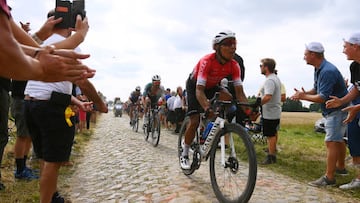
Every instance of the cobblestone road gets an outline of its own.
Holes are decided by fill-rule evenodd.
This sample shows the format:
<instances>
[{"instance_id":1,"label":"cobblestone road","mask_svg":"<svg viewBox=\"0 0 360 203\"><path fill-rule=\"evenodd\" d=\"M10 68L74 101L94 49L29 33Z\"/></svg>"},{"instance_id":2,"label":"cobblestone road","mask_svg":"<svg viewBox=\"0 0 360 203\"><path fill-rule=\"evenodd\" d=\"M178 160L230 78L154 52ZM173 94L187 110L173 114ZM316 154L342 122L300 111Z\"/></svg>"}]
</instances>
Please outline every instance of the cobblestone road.
<instances>
[{"instance_id":1,"label":"cobblestone road","mask_svg":"<svg viewBox=\"0 0 360 203\"><path fill-rule=\"evenodd\" d=\"M158 147L154 148L151 144L144 141L142 132L136 133L131 130L128 124L128 117L116 118L110 113L101 115L97 124L92 138L85 148L84 155L77 163L75 172L70 179L70 198L73 203L99 203L156 202L163 203L218 202L211 188L208 167L208 162L203 162L199 170L189 177L185 176L179 169L176 146L177 142L177 136L166 130L162 130L161 138ZM280 174L276 174L263 168L259 168L256 187L250 202L255 203L278 203L297 202L326 203L339 202L343 203L356 201L329 192L324 189L320 189L308 186L304 183L300 183Z\"/></svg>"}]
</instances>

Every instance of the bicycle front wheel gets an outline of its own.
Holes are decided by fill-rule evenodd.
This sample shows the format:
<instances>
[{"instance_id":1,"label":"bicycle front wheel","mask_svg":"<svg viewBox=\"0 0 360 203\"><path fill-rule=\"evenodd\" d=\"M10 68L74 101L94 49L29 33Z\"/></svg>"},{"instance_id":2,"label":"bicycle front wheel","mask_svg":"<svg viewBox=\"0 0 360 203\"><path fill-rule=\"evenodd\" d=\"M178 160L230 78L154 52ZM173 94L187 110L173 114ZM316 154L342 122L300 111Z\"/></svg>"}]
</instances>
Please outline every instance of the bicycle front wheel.
<instances>
[{"instance_id":1,"label":"bicycle front wheel","mask_svg":"<svg viewBox=\"0 0 360 203\"><path fill-rule=\"evenodd\" d=\"M138 128L139 122L138 114L136 113L134 113L132 123L132 130L136 132L138 132Z\"/></svg>"},{"instance_id":2,"label":"bicycle front wheel","mask_svg":"<svg viewBox=\"0 0 360 203\"><path fill-rule=\"evenodd\" d=\"M135 122L135 132L138 132L139 124L139 119L137 114Z\"/></svg>"},{"instance_id":3,"label":"bicycle front wheel","mask_svg":"<svg viewBox=\"0 0 360 203\"><path fill-rule=\"evenodd\" d=\"M230 123L225 125L224 129L215 137L214 143L210 152L210 171L211 183L215 194L219 201L222 202L231 203L248 202L254 190L257 176L257 165L255 149L249 136L244 128L237 124ZM222 136L225 138L225 146L222 150L218 149L218 145ZM226 153L220 153L222 151Z\"/></svg>"},{"instance_id":4,"label":"bicycle front wheel","mask_svg":"<svg viewBox=\"0 0 360 203\"><path fill-rule=\"evenodd\" d=\"M152 125L151 136L152 134L152 144L155 148L158 144L160 139L160 129L161 131L160 124L160 119L158 114L156 114L153 120Z\"/></svg>"},{"instance_id":5,"label":"bicycle front wheel","mask_svg":"<svg viewBox=\"0 0 360 203\"><path fill-rule=\"evenodd\" d=\"M149 131L150 125L149 127L150 123L151 122L146 122L148 123L143 124L144 137L145 141L147 141L149 137Z\"/></svg>"}]
</instances>

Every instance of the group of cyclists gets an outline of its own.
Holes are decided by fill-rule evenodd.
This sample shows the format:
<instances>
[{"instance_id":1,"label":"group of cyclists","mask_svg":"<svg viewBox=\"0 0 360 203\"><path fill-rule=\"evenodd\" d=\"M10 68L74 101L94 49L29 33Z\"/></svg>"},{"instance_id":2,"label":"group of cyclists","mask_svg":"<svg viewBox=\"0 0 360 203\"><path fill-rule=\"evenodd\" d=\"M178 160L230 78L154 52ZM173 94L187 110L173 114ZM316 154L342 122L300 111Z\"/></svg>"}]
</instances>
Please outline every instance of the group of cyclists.
<instances>
[{"instance_id":1,"label":"group of cyclists","mask_svg":"<svg viewBox=\"0 0 360 203\"><path fill-rule=\"evenodd\" d=\"M244 76L244 69L241 57L236 54L236 38L234 32L227 30L218 33L213 39L212 44L214 52L207 55L200 59L189 76L186 82L187 102L187 115L190 120L185 132L185 140L184 149L181 156L180 163L181 168L186 169L190 169L188 154L191 143L195 136L195 132L199 124L199 112L211 112L209 100L218 91L220 100L230 100L234 97L241 102L248 102L243 89L242 81ZM146 85L144 90L141 94L141 89L138 85L129 97L129 108L130 124L132 124L134 108L136 108L145 115L149 109L150 105L154 107L158 105L159 99L163 97L164 93L164 89L161 85L161 77L158 75L154 75L151 82ZM229 80L230 91L221 86L221 80L225 78ZM246 106L238 110L243 114L250 114ZM144 123L147 123L148 118L144 116Z\"/></svg>"},{"instance_id":2,"label":"group of cyclists","mask_svg":"<svg viewBox=\"0 0 360 203\"><path fill-rule=\"evenodd\" d=\"M152 82L148 83L145 87L145 88L142 94L141 91L141 87L137 86L134 91L130 94L128 102L129 112L130 121L130 125L134 124L133 123L133 111L134 111L136 107L139 113L140 112L146 115L150 108L151 107L155 108L154 107L158 106L160 99L163 97L164 93L164 89L162 85L161 87L161 77L158 75L154 75L152 78ZM146 124L148 118L146 117L148 116L143 116L144 120L143 124Z\"/></svg>"},{"instance_id":3,"label":"group of cyclists","mask_svg":"<svg viewBox=\"0 0 360 203\"><path fill-rule=\"evenodd\" d=\"M204 113L209 117L214 117L215 114L214 109L211 109L210 99L214 97L215 93L218 93L218 100L228 101L232 100L236 100L243 103L247 103L248 101L243 89L244 69L242 58L235 53L237 40L234 32L226 30L218 33L213 39L212 44L214 52L206 55L200 59L190 74L186 81L186 98L187 110L186 115L189 119L189 121L183 133L184 137L184 143L179 157L180 167L184 170L189 170L191 166L189 158L189 152L200 122L200 113ZM133 113L136 109L141 115L146 115L149 110L158 106L161 101L165 98L165 91L161 84L161 77L158 75L154 75L151 82L147 84L142 93L140 86L137 86L133 92L129 95L128 103L130 122L131 126L133 123ZM235 110L237 124L245 117L250 117L254 114L248 106L241 106ZM225 87L220 83L225 77L227 80L227 86ZM147 116L143 116L143 124L149 123Z\"/></svg>"}]
</instances>

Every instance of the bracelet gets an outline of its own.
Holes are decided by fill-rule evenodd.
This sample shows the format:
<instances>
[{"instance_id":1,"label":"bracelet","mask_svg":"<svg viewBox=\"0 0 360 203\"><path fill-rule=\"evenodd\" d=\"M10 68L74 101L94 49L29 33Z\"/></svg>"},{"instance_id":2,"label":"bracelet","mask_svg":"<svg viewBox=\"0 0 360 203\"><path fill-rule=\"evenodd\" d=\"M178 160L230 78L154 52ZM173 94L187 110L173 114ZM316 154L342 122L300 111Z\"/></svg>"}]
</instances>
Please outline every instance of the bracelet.
<instances>
[{"instance_id":1,"label":"bracelet","mask_svg":"<svg viewBox=\"0 0 360 203\"><path fill-rule=\"evenodd\" d=\"M40 45L44 43L43 42L36 34L37 33L35 33L31 35L34 40Z\"/></svg>"},{"instance_id":2,"label":"bracelet","mask_svg":"<svg viewBox=\"0 0 360 203\"><path fill-rule=\"evenodd\" d=\"M56 48L54 45L47 45L47 46L40 48L36 49L34 53L33 58L34 58L38 57L40 52L43 51L47 52L45 53L53 54Z\"/></svg>"}]
</instances>

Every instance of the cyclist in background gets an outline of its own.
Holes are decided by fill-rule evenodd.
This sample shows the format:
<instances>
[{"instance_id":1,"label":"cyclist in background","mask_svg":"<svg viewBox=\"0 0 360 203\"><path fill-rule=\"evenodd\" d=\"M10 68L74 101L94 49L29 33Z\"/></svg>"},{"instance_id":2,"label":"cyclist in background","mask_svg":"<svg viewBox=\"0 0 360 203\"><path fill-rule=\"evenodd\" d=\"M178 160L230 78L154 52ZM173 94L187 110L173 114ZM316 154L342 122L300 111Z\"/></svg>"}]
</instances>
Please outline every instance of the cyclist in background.
<instances>
[{"instance_id":1,"label":"cyclist in background","mask_svg":"<svg viewBox=\"0 0 360 203\"><path fill-rule=\"evenodd\" d=\"M148 122L147 113L150 108L149 104L150 105L151 103L151 107L153 107L157 106L158 101L164 94L164 89L161 85L161 77L158 75L154 75L152 78L152 82L147 84L144 89L142 100L144 100L142 102L144 106L144 124L146 124Z\"/></svg>"},{"instance_id":2,"label":"cyclist in background","mask_svg":"<svg viewBox=\"0 0 360 203\"><path fill-rule=\"evenodd\" d=\"M141 90L140 86L138 86L134 89L136 90L132 92L129 97L129 101L131 102L129 105L129 113L130 121L130 125L132 125L133 117L133 112L135 108L138 108L139 103L140 105Z\"/></svg>"},{"instance_id":3,"label":"cyclist in background","mask_svg":"<svg viewBox=\"0 0 360 203\"><path fill-rule=\"evenodd\" d=\"M190 169L189 159L188 155L190 146L195 136L195 132L199 124L200 111L211 112L210 104L208 99L212 98L216 92L220 93L219 100L231 100L232 98L230 93L219 85L220 81L226 76L231 75L237 99L242 102L247 102L247 99L244 93L242 83L240 65L233 59L236 49L236 41L235 34L231 31L224 31L217 34L213 40L213 49L215 52L207 55L200 59L200 60L193 70L186 82L186 87L188 103L188 108L187 115L191 118L185 132L185 142L183 152L180 158L180 164L182 169Z\"/></svg>"}]
</instances>

